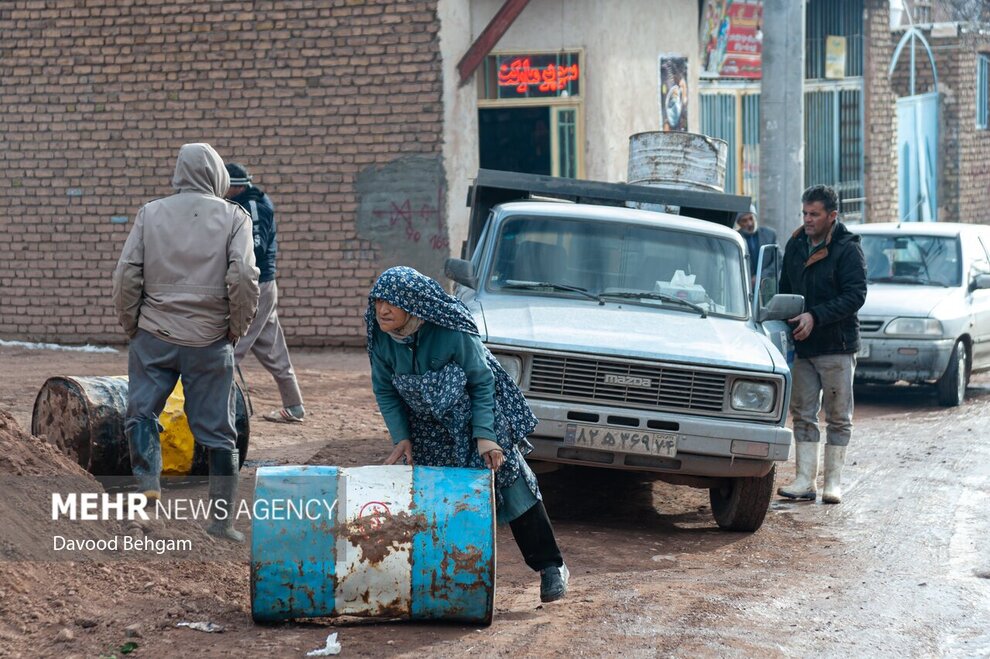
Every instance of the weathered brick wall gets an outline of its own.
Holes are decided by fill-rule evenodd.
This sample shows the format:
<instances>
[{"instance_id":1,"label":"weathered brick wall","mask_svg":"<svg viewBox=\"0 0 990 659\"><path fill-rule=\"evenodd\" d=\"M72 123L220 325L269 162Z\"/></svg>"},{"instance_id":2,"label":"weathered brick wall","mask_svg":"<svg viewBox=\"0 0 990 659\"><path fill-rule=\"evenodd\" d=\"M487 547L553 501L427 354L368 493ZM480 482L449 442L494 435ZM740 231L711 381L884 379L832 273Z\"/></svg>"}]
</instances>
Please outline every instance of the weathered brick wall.
<instances>
[{"instance_id":1,"label":"weathered brick wall","mask_svg":"<svg viewBox=\"0 0 990 659\"><path fill-rule=\"evenodd\" d=\"M963 31L958 37L927 37L932 47L938 74L939 108L938 221L987 223L984 207L990 181L986 165L990 157L990 131L976 128L976 95L977 53L990 53L990 36ZM911 94L909 49L907 45L899 58L891 84L895 98ZM920 44L916 53L915 94L931 93L935 88L930 63ZM896 183L896 159L893 159L893 174Z\"/></svg>"},{"instance_id":2,"label":"weathered brick wall","mask_svg":"<svg viewBox=\"0 0 990 659\"><path fill-rule=\"evenodd\" d=\"M895 220L897 213L897 166L895 146L896 116L896 98L887 75L888 68L896 42L889 29L889 5L887 0L866 0L865 5L867 17L864 70L866 131L865 129L864 159L866 198L866 222L879 222Z\"/></svg>"},{"instance_id":3,"label":"weathered brick wall","mask_svg":"<svg viewBox=\"0 0 990 659\"><path fill-rule=\"evenodd\" d=\"M990 224L987 209L987 200L990 193L990 130L976 128L976 99L977 53L990 54L990 36L984 32L963 34L960 39L960 48L953 53L954 65L949 74L955 83L957 103L955 127L958 132L958 151L957 214L952 220L963 222ZM942 79L941 66L939 72L940 84Z\"/></svg>"},{"instance_id":4,"label":"weathered brick wall","mask_svg":"<svg viewBox=\"0 0 990 659\"><path fill-rule=\"evenodd\" d=\"M258 0L232 1L4 0L0 5L0 156L5 182L0 281L0 337L73 343L123 341L110 305L110 276L137 209L150 198L167 195L176 152L183 142L209 141L225 159L245 162L276 203L279 232L280 313L291 345L357 344L364 340L362 313L367 292L395 238L421 245L403 224L411 207L439 234L446 234L445 209L437 204L427 215L415 195L364 202L358 189L358 176L371 181L379 168L391 167L390 180L425 169L437 173L428 183L442 186L441 73L435 0ZM363 232L357 220L363 206L370 217L384 218L384 229ZM441 240L420 251L436 263L446 246ZM441 198L435 189L425 192L431 203Z\"/></svg>"}]
</instances>

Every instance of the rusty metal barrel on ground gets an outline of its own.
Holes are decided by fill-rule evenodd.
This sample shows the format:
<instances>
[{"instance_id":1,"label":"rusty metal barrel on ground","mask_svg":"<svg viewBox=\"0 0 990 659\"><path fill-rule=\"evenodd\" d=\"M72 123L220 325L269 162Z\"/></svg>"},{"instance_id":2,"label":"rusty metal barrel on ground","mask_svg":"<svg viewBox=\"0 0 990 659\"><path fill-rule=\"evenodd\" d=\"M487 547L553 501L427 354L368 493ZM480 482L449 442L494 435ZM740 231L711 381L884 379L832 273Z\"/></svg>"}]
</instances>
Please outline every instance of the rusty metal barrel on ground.
<instances>
[{"instance_id":1,"label":"rusty metal barrel on ground","mask_svg":"<svg viewBox=\"0 0 990 659\"><path fill-rule=\"evenodd\" d=\"M355 616L457 621L490 625L493 613L495 578L495 511L492 473L488 470L416 466L375 466L352 468L328 466L278 466L257 469L252 521L251 582L252 615L256 622L272 622L296 618L349 615Z\"/></svg>"},{"instance_id":2,"label":"rusty metal barrel on ground","mask_svg":"<svg viewBox=\"0 0 990 659\"><path fill-rule=\"evenodd\" d=\"M33 408L31 431L34 436L42 436L72 457L89 472L101 476L131 475L128 445L124 430L127 401L127 376L50 377L41 387ZM159 421L165 429L160 433L164 475L204 475L208 473L207 449L194 442L183 408L184 396L180 382L168 400ZM247 454L250 428L243 393L235 386L237 444L242 464Z\"/></svg>"}]
</instances>

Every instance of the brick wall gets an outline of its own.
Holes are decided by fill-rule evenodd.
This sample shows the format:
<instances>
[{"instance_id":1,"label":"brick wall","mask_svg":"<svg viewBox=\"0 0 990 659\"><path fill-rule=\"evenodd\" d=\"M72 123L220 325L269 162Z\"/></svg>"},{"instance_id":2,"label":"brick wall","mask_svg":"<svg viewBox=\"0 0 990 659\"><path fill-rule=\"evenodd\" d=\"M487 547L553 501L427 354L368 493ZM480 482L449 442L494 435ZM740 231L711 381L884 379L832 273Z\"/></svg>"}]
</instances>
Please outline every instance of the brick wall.
<instances>
[{"instance_id":1,"label":"brick wall","mask_svg":"<svg viewBox=\"0 0 990 659\"><path fill-rule=\"evenodd\" d=\"M291 345L361 344L365 297L397 233L360 231L358 178L397 163L428 163L441 182L442 106L436 0L258 0L232 1L4 0L0 5L0 158L6 182L1 226L5 237L0 274L0 337L73 343L124 341L110 305L110 276L137 209L150 198L167 195L176 152L183 142L207 141L226 159L244 162L276 203L279 232L280 313ZM445 209L439 204L428 219L439 233L446 233Z\"/></svg>"},{"instance_id":2,"label":"brick wall","mask_svg":"<svg viewBox=\"0 0 990 659\"><path fill-rule=\"evenodd\" d=\"M957 37L933 37L926 29L926 34L933 51L938 74L939 108L938 221L988 223L984 208L990 182L986 164L990 159L990 131L976 128L976 93L977 53L990 53L990 36L962 29ZM870 135L873 143L868 146L871 154L877 153L874 170L888 172L896 187L897 168L896 139L896 98L911 95L909 44L901 52L893 77L887 82L886 70L902 32L896 32L891 35L883 71L870 71L884 88L883 95L874 97L868 107L867 121L871 126ZM935 89L931 66L923 48L919 45L916 53L915 94L929 93ZM889 168L881 162L879 153L881 145L889 141L892 146ZM890 219L895 219L898 210L895 186L892 200ZM889 111L895 122L889 133L880 131L888 124L885 116ZM867 173L868 181L871 173L868 160ZM876 222L880 219L875 214L871 219Z\"/></svg>"},{"instance_id":3,"label":"brick wall","mask_svg":"<svg viewBox=\"0 0 990 659\"><path fill-rule=\"evenodd\" d=\"M897 164L895 146L896 116L896 98L886 73L896 44L889 28L889 5L887 0L866 0L866 37L864 47L865 118L866 122L864 153L866 200L866 221L873 222L890 221L897 218Z\"/></svg>"},{"instance_id":4,"label":"brick wall","mask_svg":"<svg viewBox=\"0 0 990 659\"><path fill-rule=\"evenodd\" d=\"M952 65L949 75L955 84L957 104L955 110L954 123L958 137L958 178L955 183L957 212L954 221L990 224L987 209L987 199L990 194L990 171L987 164L990 160L990 130L976 128L976 99L977 53L990 53L990 34L973 32L960 35L960 48L952 52ZM939 73L940 85L942 80L942 70L940 66ZM949 121L947 116L943 126Z\"/></svg>"}]
</instances>

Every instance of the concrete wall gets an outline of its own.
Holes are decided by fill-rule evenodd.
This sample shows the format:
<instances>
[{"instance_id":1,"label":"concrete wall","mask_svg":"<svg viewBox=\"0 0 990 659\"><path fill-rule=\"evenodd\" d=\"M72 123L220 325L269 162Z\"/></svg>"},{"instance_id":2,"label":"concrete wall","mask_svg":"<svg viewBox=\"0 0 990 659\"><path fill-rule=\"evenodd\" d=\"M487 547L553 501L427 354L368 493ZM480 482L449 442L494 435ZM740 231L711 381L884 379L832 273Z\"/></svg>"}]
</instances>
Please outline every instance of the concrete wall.
<instances>
[{"instance_id":1,"label":"concrete wall","mask_svg":"<svg viewBox=\"0 0 990 659\"><path fill-rule=\"evenodd\" d=\"M689 57L689 130L699 130L698 72L698 3L694 0L626 0L609 3L592 0L532 0L492 51L530 51L583 50L581 93L583 100L585 178L618 182L626 179L629 135L660 129L660 109L658 97L658 55L672 53ZM458 87L456 64L502 5L504 0L440 0L439 11L442 18L441 48L444 60L444 94L445 110L444 157L448 178L451 242L456 251L466 235L468 213L464 205L468 180L477 170L478 157L477 89L474 77L464 87Z\"/></svg>"},{"instance_id":2,"label":"concrete wall","mask_svg":"<svg viewBox=\"0 0 990 659\"><path fill-rule=\"evenodd\" d=\"M439 28L436 0L235 0L220 2L193 0L4 0L0 5L0 158L5 180L0 279L0 337L73 343L124 341L110 306L110 276L138 207L149 199L170 194L169 183L179 145L191 141L209 141L223 157L246 163L276 203L279 232L280 313L291 345L359 344L364 341L363 312L367 292L379 270L400 260L436 274L446 253Z\"/></svg>"}]
</instances>

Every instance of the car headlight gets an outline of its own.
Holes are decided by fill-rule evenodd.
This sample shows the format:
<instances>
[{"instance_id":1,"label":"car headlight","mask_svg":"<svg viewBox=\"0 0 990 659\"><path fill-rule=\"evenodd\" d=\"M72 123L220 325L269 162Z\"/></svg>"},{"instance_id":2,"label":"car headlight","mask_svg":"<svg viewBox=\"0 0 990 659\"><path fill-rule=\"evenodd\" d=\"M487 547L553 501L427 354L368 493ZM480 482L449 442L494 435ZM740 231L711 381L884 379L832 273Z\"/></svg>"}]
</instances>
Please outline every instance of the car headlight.
<instances>
[{"instance_id":1,"label":"car headlight","mask_svg":"<svg viewBox=\"0 0 990 659\"><path fill-rule=\"evenodd\" d=\"M516 385L520 385L522 373L522 359L516 356L501 354L494 354L495 358L507 373Z\"/></svg>"},{"instance_id":2,"label":"car headlight","mask_svg":"<svg viewBox=\"0 0 990 659\"><path fill-rule=\"evenodd\" d=\"M752 412L769 412L774 408L776 387L771 383L742 380L738 380L733 385L731 395L731 405L733 409Z\"/></svg>"},{"instance_id":3,"label":"car headlight","mask_svg":"<svg viewBox=\"0 0 990 659\"><path fill-rule=\"evenodd\" d=\"M890 335L911 336L943 336L943 331L942 324L937 320L929 318L896 318L888 324L883 333Z\"/></svg>"}]
</instances>

